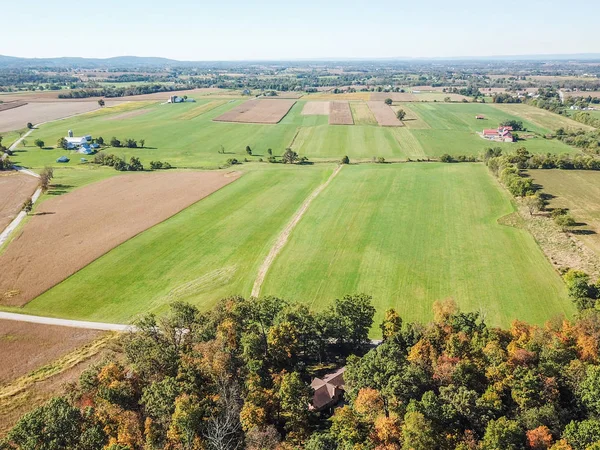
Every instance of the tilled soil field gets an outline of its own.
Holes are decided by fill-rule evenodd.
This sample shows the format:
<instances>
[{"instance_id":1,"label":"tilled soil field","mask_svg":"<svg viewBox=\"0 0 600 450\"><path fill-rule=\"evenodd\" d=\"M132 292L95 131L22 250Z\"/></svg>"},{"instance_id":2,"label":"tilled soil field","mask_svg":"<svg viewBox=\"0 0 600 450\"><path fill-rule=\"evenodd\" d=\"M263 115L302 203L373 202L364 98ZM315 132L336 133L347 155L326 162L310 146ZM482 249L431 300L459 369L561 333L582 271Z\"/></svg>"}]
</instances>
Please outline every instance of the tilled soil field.
<instances>
[{"instance_id":1,"label":"tilled soil field","mask_svg":"<svg viewBox=\"0 0 600 450\"><path fill-rule=\"evenodd\" d=\"M227 122L250 123L277 124L285 116L297 100L289 99L253 99L245 102L237 106L218 117L212 120L217 121Z\"/></svg>"},{"instance_id":2,"label":"tilled soil field","mask_svg":"<svg viewBox=\"0 0 600 450\"><path fill-rule=\"evenodd\" d=\"M25 175L15 171L8 172L0 172L0 231L4 230L21 210L23 204L34 192L38 184L38 180L31 176Z\"/></svg>"},{"instance_id":3,"label":"tilled soil field","mask_svg":"<svg viewBox=\"0 0 600 450\"><path fill-rule=\"evenodd\" d=\"M330 102L326 101L310 101L306 102L302 110L301 115L330 115Z\"/></svg>"},{"instance_id":4,"label":"tilled soil field","mask_svg":"<svg viewBox=\"0 0 600 450\"><path fill-rule=\"evenodd\" d=\"M370 109L375 117L377 121L380 126L393 126L391 127L399 126L403 126L402 122L397 119L396 115L390 106L387 105L383 102L375 101L371 101L367 103Z\"/></svg>"},{"instance_id":5,"label":"tilled soil field","mask_svg":"<svg viewBox=\"0 0 600 450\"><path fill-rule=\"evenodd\" d=\"M4 103L0 103L0 112L5 111L26 105L28 103L21 101L11 101L13 102Z\"/></svg>"},{"instance_id":6,"label":"tilled soil field","mask_svg":"<svg viewBox=\"0 0 600 450\"><path fill-rule=\"evenodd\" d=\"M238 175L227 176L221 172L168 172L170 173L132 174L114 177L83 187L65 195L45 201L36 209L36 213L0 256L0 265L3 269L0 279L0 305L22 306L34 298L125 241L145 230L163 221L222 187L236 180Z\"/></svg>"},{"instance_id":7,"label":"tilled soil field","mask_svg":"<svg viewBox=\"0 0 600 450\"><path fill-rule=\"evenodd\" d=\"M330 105L329 125L353 125L354 123L350 107L348 101L333 101Z\"/></svg>"},{"instance_id":8,"label":"tilled soil field","mask_svg":"<svg viewBox=\"0 0 600 450\"><path fill-rule=\"evenodd\" d=\"M100 336L103 332L99 331L38 324L6 320L0 320L0 353L4 362L0 366L0 385L32 371L60 357L74 349L87 343Z\"/></svg>"}]
</instances>

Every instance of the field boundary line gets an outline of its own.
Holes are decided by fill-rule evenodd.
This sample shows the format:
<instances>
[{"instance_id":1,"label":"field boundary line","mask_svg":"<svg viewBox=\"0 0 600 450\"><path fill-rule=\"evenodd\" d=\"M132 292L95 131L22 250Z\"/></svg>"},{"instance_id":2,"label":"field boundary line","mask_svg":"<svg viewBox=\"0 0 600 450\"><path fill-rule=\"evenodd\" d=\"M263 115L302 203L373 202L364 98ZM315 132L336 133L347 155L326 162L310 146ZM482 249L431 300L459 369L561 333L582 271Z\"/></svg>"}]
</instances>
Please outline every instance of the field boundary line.
<instances>
[{"instance_id":1,"label":"field boundary line","mask_svg":"<svg viewBox=\"0 0 600 450\"><path fill-rule=\"evenodd\" d=\"M56 318L14 313L0 311L0 319L48 325L69 327L103 331L118 331L122 332L129 331L135 331L135 326L124 324L115 324L98 322L82 321Z\"/></svg>"},{"instance_id":2,"label":"field boundary line","mask_svg":"<svg viewBox=\"0 0 600 450\"><path fill-rule=\"evenodd\" d=\"M261 288L267 273L270 267L287 242L290 235L305 213L314 199L326 188L341 170L343 166L338 165L326 182L317 187L305 200L289 222L280 234L260 267L251 292L251 296L256 297L260 294Z\"/></svg>"}]
</instances>

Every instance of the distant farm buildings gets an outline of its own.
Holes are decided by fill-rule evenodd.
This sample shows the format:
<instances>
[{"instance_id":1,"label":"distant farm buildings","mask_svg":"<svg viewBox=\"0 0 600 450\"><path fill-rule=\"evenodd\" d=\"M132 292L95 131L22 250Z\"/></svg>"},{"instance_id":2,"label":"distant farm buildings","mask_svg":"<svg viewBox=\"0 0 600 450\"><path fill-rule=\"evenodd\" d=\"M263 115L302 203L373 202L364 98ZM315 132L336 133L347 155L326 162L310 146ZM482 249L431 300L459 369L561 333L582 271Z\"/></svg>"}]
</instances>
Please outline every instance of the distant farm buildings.
<instances>
[{"instance_id":1,"label":"distant farm buildings","mask_svg":"<svg viewBox=\"0 0 600 450\"><path fill-rule=\"evenodd\" d=\"M514 137L512 133L513 130L511 126L501 126L496 129L484 129L482 135L483 138L494 141L501 142L514 142Z\"/></svg>"},{"instance_id":2,"label":"distant farm buildings","mask_svg":"<svg viewBox=\"0 0 600 450\"><path fill-rule=\"evenodd\" d=\"M167 103L176 103L191 102L195 102L195 100L191 98L186 97L182 97L175 95L172 96L171 95L167 101Z\"/></svg>"},{"instance_id":3,"label":"distant farm buildings","mask_svg":"<svg viewBox=\"0 0 600 450\"><path fill-rule=\"evenodd\" d=\"M73 136L73 131L69 129L68 134L69 135L64 138L67 144L67 150L78 150L78 153L86 154L89 155L93 153L95 149L99 147L99 145L95 143L92 143L92 136L88 135L77 137Z\"/></svg>"}]
</instances>

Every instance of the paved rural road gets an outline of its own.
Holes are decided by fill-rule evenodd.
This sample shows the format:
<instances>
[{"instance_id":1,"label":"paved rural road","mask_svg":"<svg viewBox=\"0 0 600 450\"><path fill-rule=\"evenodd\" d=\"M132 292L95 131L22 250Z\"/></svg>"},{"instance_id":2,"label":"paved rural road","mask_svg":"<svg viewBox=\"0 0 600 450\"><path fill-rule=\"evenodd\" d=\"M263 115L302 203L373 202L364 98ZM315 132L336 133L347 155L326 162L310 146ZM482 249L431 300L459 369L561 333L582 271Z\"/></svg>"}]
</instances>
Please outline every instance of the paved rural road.
<instances>
[{"instance_id":1,"label":"paved rural road","mask_svg":"<svg viewBox=\"0 0 600 450\"><path fill-rule=\"evenodd\" d=\"M0 312L0 319L48 325L52 325L69 327L105 331L135 331L135 327L131 325L117 324L70 320L21 314L4 312Z\"/></svg>"}]
</instances>

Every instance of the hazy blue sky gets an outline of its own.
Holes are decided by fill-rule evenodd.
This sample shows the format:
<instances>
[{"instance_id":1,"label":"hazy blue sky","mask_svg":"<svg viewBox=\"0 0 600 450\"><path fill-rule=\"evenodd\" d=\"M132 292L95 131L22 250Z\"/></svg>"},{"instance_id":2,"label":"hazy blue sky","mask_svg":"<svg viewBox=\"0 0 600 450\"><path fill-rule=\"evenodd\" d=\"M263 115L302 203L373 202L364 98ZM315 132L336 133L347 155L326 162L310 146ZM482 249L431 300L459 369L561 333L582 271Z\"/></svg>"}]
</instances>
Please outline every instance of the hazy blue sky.
<instances>
[{"instance_id":1,"label":"hazy blue sky","mask_svg":"<svg viewBox=\"0 0 600 450\"><path fill-rule=\"evenodd\" d=\"M496 2L469 0L446 1L442 0L417 1L395 0L366 1L314 0L295 1L193 0L166 1L162 0L1 0L0 5L0 54L29 57L73 56L104 57L125 55L158 56L189 60L269 59L338 57L463 56L600 52L600 36L597 21L600 17L600 0L508 0Z\"/></svg>"}]
</instances>

